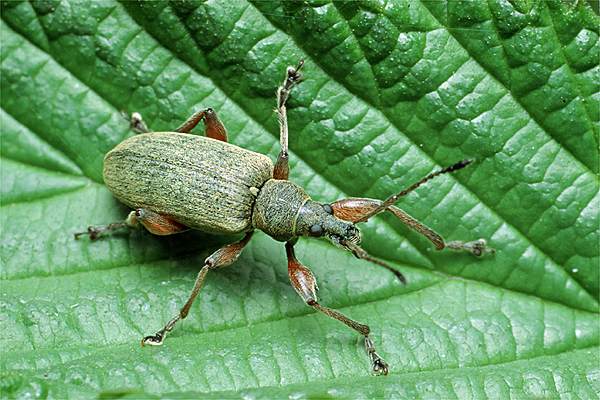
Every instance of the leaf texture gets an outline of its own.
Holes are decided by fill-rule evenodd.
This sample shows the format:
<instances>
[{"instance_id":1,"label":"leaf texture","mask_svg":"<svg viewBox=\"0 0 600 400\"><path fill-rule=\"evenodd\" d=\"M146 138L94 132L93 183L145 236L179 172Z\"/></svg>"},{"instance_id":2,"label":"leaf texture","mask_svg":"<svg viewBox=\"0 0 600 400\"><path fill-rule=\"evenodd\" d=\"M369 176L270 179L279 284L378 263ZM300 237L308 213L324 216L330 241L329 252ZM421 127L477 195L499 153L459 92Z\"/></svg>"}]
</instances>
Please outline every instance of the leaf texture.
<instances>
[{"instance_id":1,"label":"leaf texture","mask_svg":"<svg viewBox=\"0 0 600 400\"><path fill-rule=\"evenodd\" d=\"M598 18L585 2L420 1L308 2L250 1L135 2L63 1L1 3L1 97L0 320L2 348L0 390L5 398L123 397L306 398L596 398L600 392L598 128L600 99ZM361 341L353 332L306 307L288 283L283 246L259 232L234 266L210 274L196 305L161 348L139 348L139 339L161 327L185 302L204 257L231 239L194 232L161 239L139 231L93 242L73 240L73 233L92 225L119 221L128 213L102 184L103 154L132 134L125 114L138 110L153 130L172 130L198 108L213 106L228 129L231 143L275 157L280 148L273 96L286 66L305 58L305 81L294 90L289 107L291 178L320 202L352 196L384 198L438 168L468 157L477 160L469 169L439 178L403 199L398 205L451 240L485 237L498 253L482 260L461 254L434 251L430 243L385 215L360 226L367 251L394 264L407 275L408 285L402 286L389 273L318 240L299 240L297 256L316 273L322 302L370 325L380 354L391 364L390 377L372 377Z\"/></svg>"}]
</instances>

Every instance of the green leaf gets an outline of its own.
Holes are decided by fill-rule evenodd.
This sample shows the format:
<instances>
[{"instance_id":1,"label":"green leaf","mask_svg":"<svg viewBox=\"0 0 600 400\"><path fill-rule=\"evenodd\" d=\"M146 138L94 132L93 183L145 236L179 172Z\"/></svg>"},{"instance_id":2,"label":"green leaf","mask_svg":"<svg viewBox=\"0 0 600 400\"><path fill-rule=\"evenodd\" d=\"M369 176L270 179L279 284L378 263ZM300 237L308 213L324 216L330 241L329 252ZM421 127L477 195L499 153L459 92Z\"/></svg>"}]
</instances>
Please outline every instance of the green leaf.
<instances>
[{"instance_id":1,"label":"green leaf","mask_svg":"<svg viewBox=\"0 0 600 400\"><path fill-rule=\"evenodd\" d=\"M2 2L1 43L1 151L0 266L1 392L3 397L157 397L356 398L594 398L600 393L599 155L598 140L600 113L599 18L585 2L461 1L266 2L262 1L138 2L51 0L43 2ZM451 240L487 238L498 254L483 259L433 250L431 243L387 216L376 217L361 227L367 251L396 265L408 278L404 287L390 273L317 239L300 239L297 255L318 277L320 301L370 325L379 351L392 367L388 377L373 377L360 338L354 332L305 306L288 283L283 245L258 232L235 265L211 274L188 318L175 329L161 348L140 348L139 339L161 327L185 302L204 257L231 239L196 232L161 238L140 231L95 241L73 240L73 233L92 225L122 220L127 212L102 184L103 155L132 133L122 113L140 112L153 130L172 130L199 107L214 107L226 125L234 144L275 157L279 149L274 94L286 67L305 58L305 81L293 91L289 109L292 179L320 202L351 196L386 197L436 169L467 157L478 161L465 170L438 178L401 201L398 205Z\"/></svg>"}]
</instances>

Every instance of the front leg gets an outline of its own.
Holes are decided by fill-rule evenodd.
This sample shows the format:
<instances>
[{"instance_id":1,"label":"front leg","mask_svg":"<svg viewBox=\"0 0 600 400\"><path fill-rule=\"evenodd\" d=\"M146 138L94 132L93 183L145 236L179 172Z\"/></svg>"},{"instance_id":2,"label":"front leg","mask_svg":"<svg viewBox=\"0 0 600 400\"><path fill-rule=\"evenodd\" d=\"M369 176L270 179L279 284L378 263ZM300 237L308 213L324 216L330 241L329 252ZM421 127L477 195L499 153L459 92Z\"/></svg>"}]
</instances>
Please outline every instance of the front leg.
<instances>
[{"instance_id":1,"label":"front leg","mask_svg":"<svg viewBox=\"0 0 600 400\"><path fill-rule=\"evenodd\" d=\"M373 212L387 211L391 213L410 228L424 236L434 244L437 250L442 250L446 248L459 251L466 251L476 256L482 256L486 254L492 254L496 251L487 245L486 241L482 239L467 242L461 241L457 241L445 242L444 238L432 229L411 216L409 214L397 207L392 205L383 206L384 202L380 200L365 198L346 198L330 204L334 214L338 218L355 223L363 222L377 214Z\"/></svg>"},{"instance_id":2,"label":"front leg","mask_svg":"<svg viewBox=\"0 0 600 400\"><path fill-rule=\"evenodd\" d=\"M288 261L288 275L294 289L307 305L322 313L343 323L350 328L356 331L364 337L365 348L372 364L373 373L387 375L388 373L388 365L378 354L370 337L370 327L351 319L338 311L322 305L317 301L316 288L316 281L311 271L297 260L294 253L293 245L290 241L285 244Z\"/></svg>"}]
</instances>

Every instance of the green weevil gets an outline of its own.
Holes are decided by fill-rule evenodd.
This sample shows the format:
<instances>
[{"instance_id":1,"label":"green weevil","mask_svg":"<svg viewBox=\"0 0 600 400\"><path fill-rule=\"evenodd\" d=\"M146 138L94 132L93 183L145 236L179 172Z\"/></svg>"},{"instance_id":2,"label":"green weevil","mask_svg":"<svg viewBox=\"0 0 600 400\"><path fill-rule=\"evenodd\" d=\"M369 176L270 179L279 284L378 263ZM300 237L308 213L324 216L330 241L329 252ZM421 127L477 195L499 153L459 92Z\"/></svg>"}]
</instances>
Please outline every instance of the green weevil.
<instances>
[{"instance_id":1,"label":"green weevil","mask_svg":"<svg viewBox=\"0 0 600 400\"><path fill-rule=\"evenodd\" d=\"M388 374L388 364L379 356L369 335L369 326L353 320L336 310L327 307L318 302L316 280L309 268L300 263L295 257L294 246L299 236L326 237L336 245L353 253L357 258L370 261L391 270L403 284L406 280L399 271L370 255L360 246L361 236L355 224L365 221L384 210L390 212L408 226L428 238L438 250L446 248L467 251L477 256L493 252L483 239L468 242L454 241L446 243L441 236L394 205L398 200L436 176L463 168L470 162L463 161L430 174L419 181L384 201L366 198L346 198L327 204L316 202L299 186L288 180L288 131L286 105L292 87L301 81L302 60L296 67L288 67L284 80L277 90L276 111L279 120L281 149L275 164L266 156L228 143L226 130L213 109L207 108L195 113L173 132L150 132L139 113L132 113L131 127L140 134L124 140L105 156L103 176L108 189L122 202L134 209L124 221L102 226L90 226L86 231L75 234L76 238L86 234L93 240L115 229L144 227L154 235L170 235L193 229L218 234L245 234L241 240L224 246L210 255L199 272L190 296L178 314L156 333L142 338L142 345L160 345L178 321L186 317L209 271L229 265L236 261L255 230L259 229L278 241L284 242L288 260L288 273L292 286L307 305L343 323L361 334L375 374ZM188 134L200 121L205 123L205 137Z\"/></svg>"}]
</instances>

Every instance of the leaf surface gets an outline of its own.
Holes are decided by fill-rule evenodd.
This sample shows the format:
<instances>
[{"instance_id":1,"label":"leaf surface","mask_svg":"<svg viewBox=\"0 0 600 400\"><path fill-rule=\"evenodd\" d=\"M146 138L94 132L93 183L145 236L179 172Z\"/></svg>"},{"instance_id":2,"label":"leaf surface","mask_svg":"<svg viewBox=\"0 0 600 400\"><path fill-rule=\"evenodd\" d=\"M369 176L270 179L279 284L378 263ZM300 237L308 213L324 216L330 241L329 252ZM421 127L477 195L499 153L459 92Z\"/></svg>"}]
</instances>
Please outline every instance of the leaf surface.
<instances>
[{"instance_id":1,"label":"leaf surface","mask_svg":"<svg viewBox=\"0 0 600 400\"><path fill-rule=\"evenodd\" d=\"M239 1L123 3L103 1L2 2L1 43L1 197L0 217L2 394L7 397L252 397L593 398L600 393L598 128L600 97L598 16L583 2L447 2L426 0L389 2L287 2ZM280 146L273 97L286 66L305 58L305 81L293 91L289 109L292 178L315 199L326 202L349 196L386 197L432 171L468 157L478 161L466 170L439 178L403 199L398 205L451 240L485 237L498 253L482 260L463 254L433 251L431 243L387 216L378 216L361 227L365 249L395 265L407 276L408 284L402 287L390 273L316 239L299 240L297 255L317 276L322 302L370 325L380 354L391 364L390 377L372 377L361 341L353 332L306 307L288 283L285 254L281 245L259 232L235 265L211 274L188 318L180 324L161 348L139 348L139 339L161 327L184 304L205 256L232 239L195 232L160 239L140 231L95 241L74 241L72 235L90 225L121 221L127 212L102 184L102 156L131 133L123 113L140 112L154 131L172 130L199 108L213 106L228 129L232 143L275 158Z\"/></svg>"}]
</instances>

